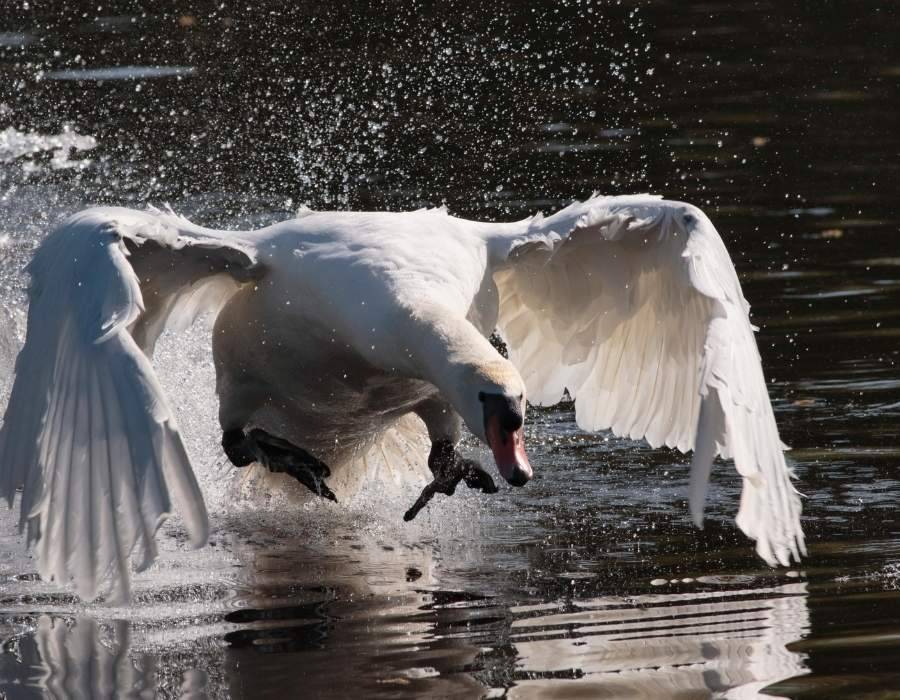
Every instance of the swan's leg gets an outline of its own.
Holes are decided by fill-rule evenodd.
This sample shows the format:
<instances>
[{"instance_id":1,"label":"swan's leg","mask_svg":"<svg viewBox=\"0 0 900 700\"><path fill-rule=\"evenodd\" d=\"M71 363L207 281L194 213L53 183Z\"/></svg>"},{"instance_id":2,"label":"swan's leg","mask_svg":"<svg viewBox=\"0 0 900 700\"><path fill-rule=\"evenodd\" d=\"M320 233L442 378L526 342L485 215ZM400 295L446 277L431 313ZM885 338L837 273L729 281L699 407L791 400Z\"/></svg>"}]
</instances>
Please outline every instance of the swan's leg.
<instances>
[{"instance_id":1,"label":"swan's leg","mask_svg":"<svg viewBox=\"0 0 900 700\"><path fill-rule=\"evenodd\" d=\"M223 431L222 444L223 450L230 461L237 467L245 467L251 464L256 458L251 441L239 427Z\"/></svg>"},{"instance_id":2,"label":"swan's leg","mask_svg":"<svg viewBox=\"0 0 900 700\"><path fill-rule=\"evenodd\" d=\"M415 411L426 424L432 444L427 464L434 475L434 480L426 486L414 504L404 515L404 521L410 521L426 506L437 492L452 496L460 481L464 481L470 488L479 489L485 493L496 493L498 489L492 478L476 461L461 457L454 446L461 440L462 422L458 414L441 398L432 398L419 405Z\"/></svg>"},{"instance_id":3,"label":"swan's leg","mask_svg":"<svg viewBox=\"0 0 900 700\"><path fill-rule=\"evenodd\" d=\"M216 355L217 385L216 389L219 400L219 421L223 432L222 447L229 460L237 467L245 467L253 463L257 458L253 443L244 432L244 428L250 421L254 413L265 404L267 397L258 385L234 380L235 373L230 371L226 363L218 356L216 338L221 334L215 333L214 338L214 355Z\"/></svg>"},{"instance_id":4,"label":"swan's leg","mask_svg":"<svg viewBox=\"0 0 900 700\"><path fill-rule=\"evenodd\" d=\"M257 428L246 434L245 429L256 410L266 402L266 394L255 387L233 383L227 373L223 372L219 375L217 388L220 398L219 420L223 430L222 446L229 460L237 467L245 467L256 461L272 472L289 474L320 497L336 501L336 497L324 480L331 474L329 467L305 450Z\"/></svg>"},{"instance_id":5,"label":"swan's leg","mask_svg":"<svg viewBox=\"0 0 900 700\"><path fill-rule=\"evenodd\" d=\"M248 437L256 447L257 460L270 471L278 473L283 472L293 477L319 496L333 501L337 500L334 494L324 481L331 475L330 467L303 449L287 441L269 434L263 430L256 428L251 430Z\"/></svg>"},{"instance_id":6,"label":"swan's leg","mask_svg":"<svg viewBox=\"0 0 900 700\"><path fill-rule=\"evenodd\" d=\"M305 450L287 441L272 435L261 429L254 428L247 435L240 429L230 429L223 433L222 446L230 461L238 467L244 467L254 462L258 462L274 473L285 473L294 478L319 496L334 501L338 500L325 482L331 473L328 466Z\"/></svg>"}]
</instances>

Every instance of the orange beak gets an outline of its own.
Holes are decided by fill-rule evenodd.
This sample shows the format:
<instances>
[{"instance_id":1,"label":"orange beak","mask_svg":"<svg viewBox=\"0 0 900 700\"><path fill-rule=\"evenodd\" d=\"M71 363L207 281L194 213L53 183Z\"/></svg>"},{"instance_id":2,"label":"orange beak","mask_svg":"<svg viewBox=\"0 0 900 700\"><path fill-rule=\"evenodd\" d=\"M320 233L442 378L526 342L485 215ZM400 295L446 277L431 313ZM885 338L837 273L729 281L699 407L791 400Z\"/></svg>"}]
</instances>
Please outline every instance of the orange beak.
<instances>
[{"instance_id":1,"label":"orange beak","mask_svg":"<svg viewBox=\"0 0 900 700\"><path fill-rule=\"evenodd\" d=\"M486 437L493 454L499 472L512 486L523 486L534 476L526 453L524 443L524 428L520 427L514 431L506 431L502 427L498 416L494 415L488 419L486 429Z\"/></svg>"}]
</instances>

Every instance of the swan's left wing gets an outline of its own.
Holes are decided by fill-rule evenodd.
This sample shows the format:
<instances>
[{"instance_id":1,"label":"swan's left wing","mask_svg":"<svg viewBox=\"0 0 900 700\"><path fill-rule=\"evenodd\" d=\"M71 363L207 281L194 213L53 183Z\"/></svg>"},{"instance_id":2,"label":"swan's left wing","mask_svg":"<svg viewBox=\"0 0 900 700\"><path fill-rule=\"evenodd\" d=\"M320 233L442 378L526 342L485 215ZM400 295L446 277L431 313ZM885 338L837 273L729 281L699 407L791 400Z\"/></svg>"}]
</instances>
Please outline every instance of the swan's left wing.
<instances>
[{"instance_id":1,"label":"swan's left wing","mask_svg":"<svg viewBox=\"0 0 900 700\"><path fill-rule=\"evenodd\" d=\"M21 524L36 547L40 575L65 583L73 579L80 597L91 600L108 588L111 600L129 599L129 559L141 570L156 558L155 532L169 514L178 509L192 545L199 546L207 541L208 523L203 499L172 411L147 355L167 322L188 322L203 308L217 308L243 283L262 274L254 250L219 232L207 232L171 214L95 208L71 217L43 241L27 269L32 277L26 341L15 365L15 379L0 435L0 496L11 505L20 490Z\"/></svg>"},{"instance_id":2,"label":"swan's left wing","mask_svg":"<svg viewBox=\"0 0 900 700\"><path fill-rule=\"evenodd\" d=\"M757 542L757 551L769 564L784 564L806 552L800 521L801 504L786 464L748 315L749 309L727 251L709 219L697 207L645 196L596 198L574 204L549 218L532 220L524 230L495 237L490 243L500 301L498 328L526 384L530 402L541 405L557 404L567 390L575 402L577 424L587 430L611 429L616 434L694 452L691 475L691 508L696 523L700 525L711 464L716 455L733 458L744 483L737 524Z\"/></svg>"}]
</instances>

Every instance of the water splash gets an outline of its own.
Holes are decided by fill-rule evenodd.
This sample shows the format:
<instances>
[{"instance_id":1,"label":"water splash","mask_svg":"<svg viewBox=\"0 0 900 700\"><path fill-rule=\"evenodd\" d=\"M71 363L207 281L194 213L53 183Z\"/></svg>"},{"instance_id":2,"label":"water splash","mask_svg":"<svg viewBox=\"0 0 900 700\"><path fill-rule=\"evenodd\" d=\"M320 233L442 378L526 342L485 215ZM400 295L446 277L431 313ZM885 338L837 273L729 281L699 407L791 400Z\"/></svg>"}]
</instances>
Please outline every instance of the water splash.
<instances>
[{"instance_id":1,"label":"water splash","mask_svg":"<svg viewBox=\"0 0 900 700\"><path fill-rule=\"evenodd\" d=\"M94 149L98 143L93 136L80 134L67 125L59 134L45 134L37 132L24 132L12 127L0 131L0 163L7 164L22 159L22 169L29 173L39 171L42 167L35 157L40 154L50 153L49 168L56 170L78 168L82 169L88 167L92 161L82 158L73 159L71 155Z\"/></svg>"}]
</instances>

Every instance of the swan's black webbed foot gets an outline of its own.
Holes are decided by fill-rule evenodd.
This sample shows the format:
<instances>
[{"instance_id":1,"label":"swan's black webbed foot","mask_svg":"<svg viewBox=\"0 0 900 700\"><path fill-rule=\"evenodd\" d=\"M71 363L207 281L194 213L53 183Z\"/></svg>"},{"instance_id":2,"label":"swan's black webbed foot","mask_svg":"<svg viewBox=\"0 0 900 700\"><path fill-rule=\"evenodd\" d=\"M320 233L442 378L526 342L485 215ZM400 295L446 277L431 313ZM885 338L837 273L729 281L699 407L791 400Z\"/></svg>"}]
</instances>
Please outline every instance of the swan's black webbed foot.
<instances>
[{"instance_id":1,"label":"swan's black webbed foot","mask_svg":"<svg viewBox=\"0 0 900 700\"><path fill-rule=\"evenodd\" d=\"M428 461L429 467L434 475L434 480L427 485L413 505L404 515L404 521L411 521L430 501L438 493L453 495L460 481L464 481L469 488L478 489L485 493L496 493L498 489L491 476L485 472L477 462L459 456L451 442L447 440L433 442Z\"/></svg>"},{"instance_id":2,"label":"swan's black webbed foot","mask_svg":"<svg viewBox=\"0 0 900 700\"><path fill-rule=\"evenodd\" d=\"M288 474L319 496L334 501L338 500L324 481L331 473L328 466L306 451L261 429L256 428L250 431L249 435L238 429L226 431L223 435L222 446L231 463L243 468L255 461L266 467L269 471Z\"/></svg>"}]
</instances>

